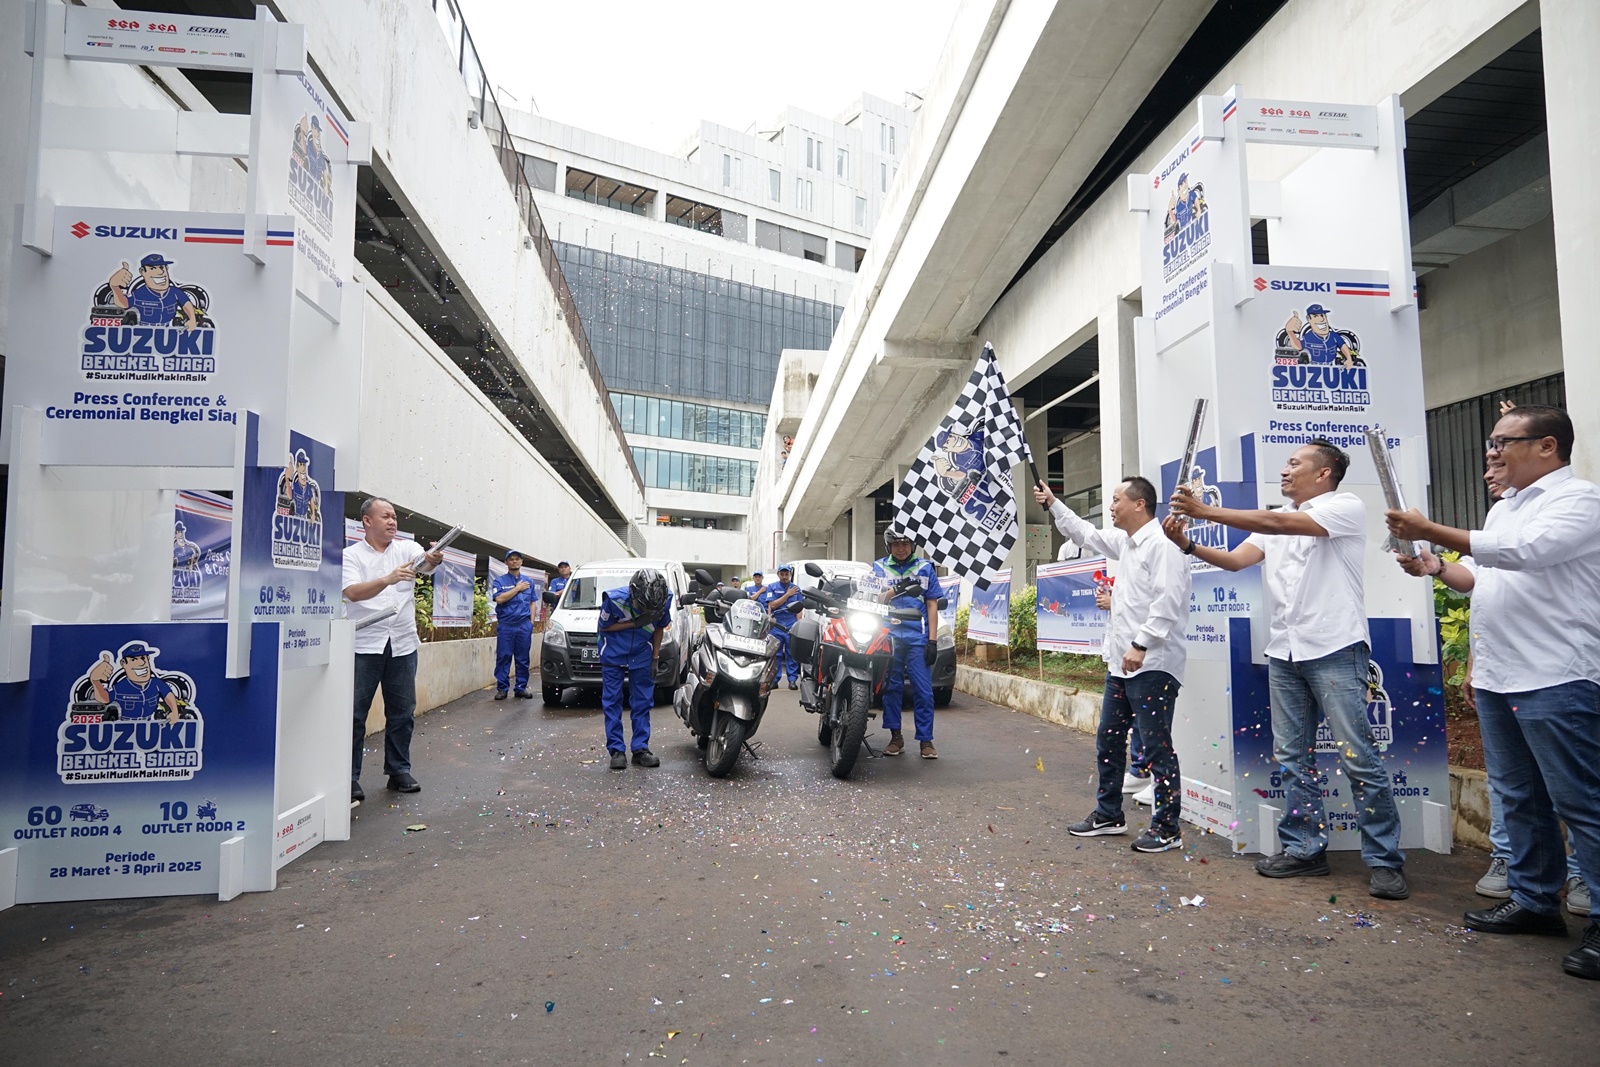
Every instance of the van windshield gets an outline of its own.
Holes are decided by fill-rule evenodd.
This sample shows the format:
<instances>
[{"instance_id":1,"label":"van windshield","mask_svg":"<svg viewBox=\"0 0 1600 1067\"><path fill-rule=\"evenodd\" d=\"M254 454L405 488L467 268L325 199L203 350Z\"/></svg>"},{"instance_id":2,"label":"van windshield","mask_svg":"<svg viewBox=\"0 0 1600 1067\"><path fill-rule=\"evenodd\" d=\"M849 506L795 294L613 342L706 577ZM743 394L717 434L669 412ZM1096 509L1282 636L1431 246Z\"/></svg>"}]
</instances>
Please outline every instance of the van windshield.
<instances>
[{"instance_id":1,"label":"van windshield","mask_svg":"<svg viewBox=\"0 0 1600 1067\"><path fill-rule=\"evenodd\" d=\"M600 597L607 591L621 587L626 588L633 572L620 572L593 573L574 576L567 585L560 605L563 609L582 610L597 610L600 606Z\"/></svg>"}]
</instances>

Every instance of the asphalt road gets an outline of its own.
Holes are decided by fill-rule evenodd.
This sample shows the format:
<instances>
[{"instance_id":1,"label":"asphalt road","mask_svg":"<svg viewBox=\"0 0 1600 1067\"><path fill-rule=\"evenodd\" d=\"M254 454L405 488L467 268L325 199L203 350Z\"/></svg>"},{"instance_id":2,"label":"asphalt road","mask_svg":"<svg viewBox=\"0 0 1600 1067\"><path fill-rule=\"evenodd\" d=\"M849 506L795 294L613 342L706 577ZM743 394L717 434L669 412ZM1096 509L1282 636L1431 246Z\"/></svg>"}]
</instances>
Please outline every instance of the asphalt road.
<instances>
[{"instance_id":1,"label":"asphalt road","mask_svg":"<svg viewBox=\"0 0 1600 1067\"><path fill-rule=\"evenodd\" d=\"M1191 832L1184 852L1132 854L1128 838L1071 839L1062 828L1092 807L1092 739L962 695L937 718L941 760L867 760L848 783L830 778L813 724L786 690L773 698L760 762L744 762L727 781L708 780L670 707L656 709L658 770L608 771L598 711L468 697L420 720L414 755L422 794L398 798L371 772L350 842L324 844L281 872L279 890L235 899L175 898L27 906L0 913L0 1063L24 1065L581 1064L667 1061L672 1064L1354 1064L1592 1063L1600 1026L1600 987L1559 972L1569 941L1475 936L1458 926L1486 857L1411 855L1412 899L1397 904L1370 899L1358 856L1337 854L1330 879L1265 881L1217 839Z\"/></svg>"}]
</instances>

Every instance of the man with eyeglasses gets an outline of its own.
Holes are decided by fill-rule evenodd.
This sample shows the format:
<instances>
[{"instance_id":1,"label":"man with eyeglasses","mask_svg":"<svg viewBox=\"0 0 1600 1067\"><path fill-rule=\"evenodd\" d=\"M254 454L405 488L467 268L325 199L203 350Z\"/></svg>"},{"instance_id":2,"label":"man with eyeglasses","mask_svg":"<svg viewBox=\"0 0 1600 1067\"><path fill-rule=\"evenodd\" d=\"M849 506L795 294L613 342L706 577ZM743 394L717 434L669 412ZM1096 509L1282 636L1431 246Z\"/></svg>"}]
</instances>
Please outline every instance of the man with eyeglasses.
<instances>
[{"instance_id":1,"label":"man with eyeglasses","mask_svg":"<svg viewBox=\"0 0 1600 1067\"><path fill-rule=\"evenodd\" d=\"M1399 563L1410 574L1431 576L1472 597L1472 679L1489 776L1498 793L1511 854L1506 873L1511 897L1492 908L1465 913L1468 927L1490 933L1566 936L1559 895L1568 874L1559 821L1565 820L1579 869L1600 871L1600 536L1600 487L1574 476L1569 462L1575 433L1569 416L1558 408L1528 405L1503 414L1485 444L1488 466L1505 488L1478 532L1432 523L1415 510L1385 512L1388 526L1395 536L1463 553L1459 562L1446 562L1424 547ZM1592 900L1582 945L1564 958L1563 970L1578 977L1600 980L1600 911Z\"/></svg>"}]
</instances>

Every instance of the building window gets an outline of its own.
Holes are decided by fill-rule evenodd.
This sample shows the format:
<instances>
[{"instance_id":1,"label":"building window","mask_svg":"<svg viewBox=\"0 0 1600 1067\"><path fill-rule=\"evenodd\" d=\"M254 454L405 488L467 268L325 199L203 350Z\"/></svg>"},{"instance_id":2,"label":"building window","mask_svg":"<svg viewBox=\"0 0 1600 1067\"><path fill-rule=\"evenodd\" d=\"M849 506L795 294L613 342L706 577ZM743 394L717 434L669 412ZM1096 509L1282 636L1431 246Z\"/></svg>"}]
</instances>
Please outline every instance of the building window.
<instances>
[{"instance_id":1,"label":"building window","mask_svg":"<svg viewBox=\"0 0 1600 1067\"><path fill-rule=\"evenodd\" d=\"M880 151L888 151L888 125L885 123L880 123Z\"/></svg>"},{"instance_id":2,"label":"building window","mask_svg":"<svg viewBox=\"0 0 1600 1067\"><path fill-rule=\"evenodd\" d=\"M639 447L633 447L632 452L637 466L643 474L646 487L722 495L747 496L752 494L757 464L751 461Z\"/></svg>"},{"instance_id":3,"label":"building window","mask_svg":"<svg viewBox=\"0 0 1600 1067\"><path fill-rule=\"evenodd\" d=\"M850 245L843 242L835 242L835 267L858 273L865 254L865 249Z\"/></svg>"},{"instance_id":4,"label":"building window","mask_svg":"<svg viewBox=\"0 0 1600 1067\"><path fill-rule=\"evenodd\" d=\"M669 194L667 199L665 219L670 223L721 236L724 232L724 215L721 209Z\"/></svg>"},{"instance_id":5,"label":"building window","mask_svg":"<svg viewBox=\"0 0 1600 1067\"><path fill-rule=\"evenodd\" d=\"M769 199L775 203L781 202L781 172L776 169L769 169Z\"/></svg>"},{"instance_id":6,"label":"building window","mask_svg":"<svg viewBox=\"0 0 1600 1067\"><path fill-rule=\"evenodd\" d=\"M603 176L568 167L566 183L566 196L640 215L648 215L657 195L656 191Z\"/></svg>"},{"instance_id":7,"label":"building window","mask_svg":"<svg viewBox=\"0 0 1600 1067\"><path fill-rule=\"evenodd\" d=\"M521 158L524 170L532 187L548 192L555 192L558 167L555 162L524 154Z\"/></svg>"},{"instance_id":8,"label":"building window","mask_svg":"<svg viewBox=\"0 0 1600 1067\"><path fill-rule=\"evenodd\" d=\"M880 163L880 191L886 192L888 184L888 167L887 163Z\"/></svg>"},{"instance_id":9,"label":"building window","mask_svg":"<svg viewBox=\"0 0 1600 1067\"><path fill-rule=\"evenodd\" d=\"M722 158L722 185L725 189L733 187L733 157L728 154L724 154Z\"/></svg>"},{"instance_id":10,"label":"building window","mask_svg":"<svg viewBox=\"0 0 1600 1067\"><path fill-rule=\"evenodd\" d=\"M718 444L750 449L760 449L765 427L766 414L699 403L611 392L609 398L625 433L633 433L705 444Z\"/></svg>"},{"instance_id":11,"label":"building window","mask_svg":"<svg viewBox=\"0 0 1600 1067\"><path fill-rule=\"evenodd\" d=\"M866 225L866 215L867 203L866 198L857 196L854 201L855 221L855 226L859 229L865 230Z\"/></svg>"},{"instance_id":12,"label":"building window","mask_svg":"<svg viewBox=\"0 0 1600 1067\"><path fill-rule=\"evenodd\" d=\"M758 219L756 223L756 245L816 262L826 262L826 238Z\"/></svg>"},{"instance_id":13,"label":"building window","mask_svg":"<svg viewBox=\"0 0 1600 1067\"><path fill-rule=\"evenodd\" d=\"M813 210L813 181L797 178L796 185L796 206L797 210L809 212Z\"/></svg>"},{"instance_id":14,"label":"building window","mask_svg":"<svg viewBox=\"0 0 1600 1067\"><path fill-rule=\"evenodd\" d=\"M888 151L892 155L897 154L896 143L896 129L892 126L888 126Z\"/></svg>"},{"instance_id":15,"label":"building window","mask_svg":"<svg viewBox=\"0 0 1600 1067\"><path fill-rule=\"evenodd\" d=\"M821 144L813 138L808 135L805 139L805 166L809 169L817 169L820 165Z\"/></svg>"},{"instance_id":16,"label":"building window","mask_svg":"<svg viewBox=\"0 0 1600 1067\"><path fill-rule=\"evenodd\" d=\"M849 153L847 149L842 147L837 149L836 154L836 178L848 180L849 176Z\"/></svg>"}]
</instances>

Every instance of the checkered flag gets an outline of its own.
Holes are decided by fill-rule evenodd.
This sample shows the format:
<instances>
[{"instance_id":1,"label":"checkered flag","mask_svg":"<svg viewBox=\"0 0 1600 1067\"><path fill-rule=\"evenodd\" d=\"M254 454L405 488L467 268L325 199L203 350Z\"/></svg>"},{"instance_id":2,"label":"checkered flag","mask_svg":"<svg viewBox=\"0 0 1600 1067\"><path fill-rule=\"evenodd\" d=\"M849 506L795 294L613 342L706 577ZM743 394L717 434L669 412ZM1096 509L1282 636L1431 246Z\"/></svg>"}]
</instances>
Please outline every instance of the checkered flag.
<instances>
[{"instance_id":1,"label":"checkered flag","mask_svg":"<svg viewBox=\"0 0 1600 1067\"><path fill-rule=\"evenodd\" d=\"M1011 477L1014 464L1033 461L1019 417L991 346L987 344L958 399L924 447L895 493L896 523L910 533L932 561L974 579L977 588L987 588L989 574L1003 568L1017 537L1017 506Z\"/></svg>"}]
</instances>

